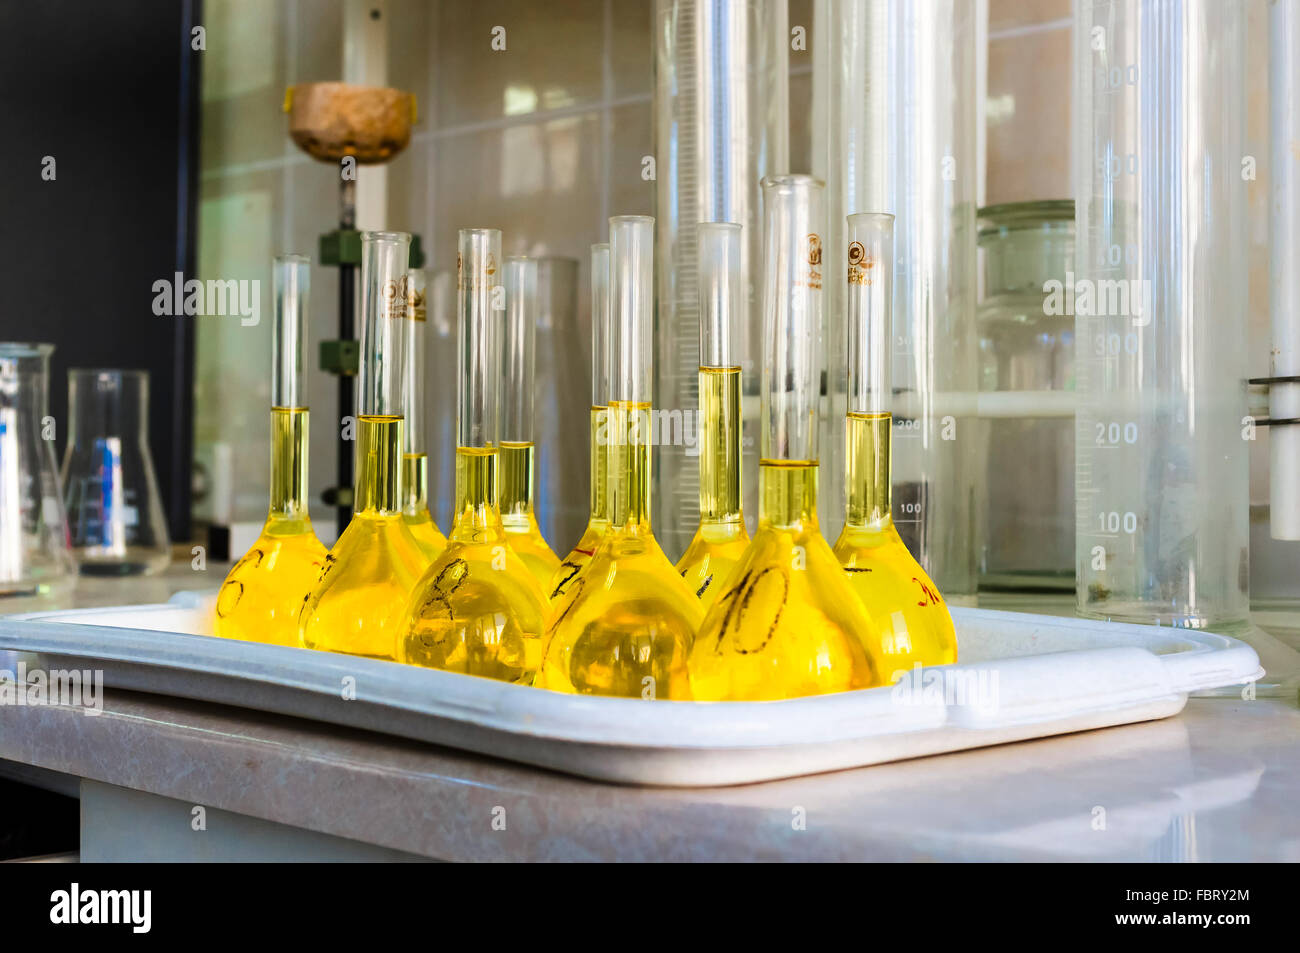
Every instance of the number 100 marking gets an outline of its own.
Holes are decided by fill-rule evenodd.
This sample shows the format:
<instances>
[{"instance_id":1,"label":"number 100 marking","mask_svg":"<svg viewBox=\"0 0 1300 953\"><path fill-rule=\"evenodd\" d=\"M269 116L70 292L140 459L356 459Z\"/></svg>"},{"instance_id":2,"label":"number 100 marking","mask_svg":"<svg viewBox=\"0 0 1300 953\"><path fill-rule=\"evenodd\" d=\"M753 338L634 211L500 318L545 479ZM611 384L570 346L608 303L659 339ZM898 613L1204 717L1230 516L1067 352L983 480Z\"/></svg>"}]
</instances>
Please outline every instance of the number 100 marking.
<instances>
[{"instance_id":1,"label":"number 100 marking","mask_svg":"<svg viewBox=\"0 0 1300 953\"><path fill-rule=\"evenodd\" d=\"M1125 534L1135 534L1137 527L1137 520L1135 512L1129 511L1122 514L1117 511L1110 511L1098 513L1099 527L1103 532L1118 533L1122 529Z\"/></svg>"}]
</instances>

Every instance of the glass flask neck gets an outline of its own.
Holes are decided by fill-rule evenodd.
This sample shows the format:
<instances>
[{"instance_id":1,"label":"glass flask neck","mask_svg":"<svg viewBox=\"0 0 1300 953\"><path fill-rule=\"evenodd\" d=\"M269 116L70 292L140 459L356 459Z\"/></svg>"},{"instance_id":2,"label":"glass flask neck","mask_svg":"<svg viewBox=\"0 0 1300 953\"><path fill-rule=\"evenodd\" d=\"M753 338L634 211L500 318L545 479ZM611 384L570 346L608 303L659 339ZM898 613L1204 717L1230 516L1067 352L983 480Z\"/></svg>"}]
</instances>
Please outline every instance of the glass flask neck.
<instances>
[{"instance_id":1,"label":"glass flask neck","mask_svg":"<svg viewBox=\"0 0 1300 953\"><path fill-rule=\"evenodd\" d=\"M484 535L500 526L498 506L498 452L496 446L480 447L460 446L456 452L456 519L451 538L461 541L481 541Z\"/></svg>"},{"instance_id":2,"label":"glass flask neck","mask_svg":"<svg viewBox=\"0 0 1300 953\"><path fill-rule=\"evenodd\" d=\"M593 405L590 411L590 508L589 518L592 523L605 524L609 521L608 490L607 486L609 457L608 426L608 407Z\"/></svg>"},{"instance_id":3,"label":"glass flask neck","mask_svg":"<svg viewBox=\"0 0 1300 953\"><path fill-rule=\"evenodd\" d=\"M510 523L511 519L526 521L534 510L534 468L535 446L532 442L503 440L499 452L499 509L503 522Z\"/></svg>"},{"instance_id":4,"label":"glass flask neck","mask_svg":"<svg viewBox=\"0 0 1300 953\"><path fill-rule=\"evenodd\" d=\"M891 477L890 466L892 415L888 413L862 413L850 412L846 419L846 522L850 527L880 529L891 524Z\"/></svg>"},{"instance_id":5,"label":"glass flask neck","mask_svg":"<svg viewBox=\"0 0 1300 953\"><path fill-rule=\"evenodd\" d=\"M818 529L817 510L818 465L816 461L764 459L760 461L760 526L769 526L781 529L803 529L814 530Z\"/></svg>"},{"instance_id":6,"label":"glass flask neck","mask_svg":"<svg viewBox=\"0 0 1300 953\"><path fill-rule=\"evenodd\" d=\"M362 415L357 418L356 474L354 488L354 512L369 516L387 516L401 514L402 466L402 440L403 418L399 416Z\"/></svg>"},{"instance_id":7,"label":"glass flask neck","mask_svg":"<svg viewBox=\"0 0 1300 953\"><path fill-rule=\"evenodd\" d=\"M273 407L271 411L271 466L270 517L278 519L300 520L308 518L307 497L309 410L298 407Z\"/></svg>"},{"instance_id":8,"label":"glass flask neck","mask_svg":"<svg viewBox=\"0 0 1300 953\"><path fill-rule=\"evenodd\" d=\"M609 452L607 487L611 525L616 531L637 534L649 534L651 530L650 505L650 404L625 401L612 401L609 406L607 435Z\"/></svg>"},{"instance_id":9,"label":"glass flask neck","mask_svg":"<svg viewBox=\"0 0 1300 953\"><path fill-rule=\"evenodd\" d=\"M741 372L739 366L700 366L699 371L699 497L700 519L702 523L732 523L741 521L740 402Z\"/></svg>"},{"instance_id":10,"label":"glass flask neck","mask_svg":"<svg viewBox=\"0 0 1300 953\"><path fill-rule=\"evenodd\" d=\"M405 452L402 459L403 469L402 490L404 502L402 509L406 515L413 516L427 513L428 455L420 452Z\"/></svg>"}]
</instances>

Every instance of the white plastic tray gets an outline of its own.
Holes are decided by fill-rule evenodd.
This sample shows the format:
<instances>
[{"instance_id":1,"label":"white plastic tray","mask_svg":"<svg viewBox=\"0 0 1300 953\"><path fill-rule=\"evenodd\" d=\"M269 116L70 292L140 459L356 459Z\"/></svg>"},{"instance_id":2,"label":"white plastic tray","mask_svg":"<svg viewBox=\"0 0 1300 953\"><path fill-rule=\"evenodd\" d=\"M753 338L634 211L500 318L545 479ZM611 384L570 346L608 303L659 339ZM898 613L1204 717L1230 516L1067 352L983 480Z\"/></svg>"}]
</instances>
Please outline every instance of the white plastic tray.
<instances>
[{"instance_id":1,"label":"white plastic tray","mask_svg":"<svg viewBox=\"0 0 1300 953\"><path fill-rule=\"evenodd\" d=\"M648 701L566 695L457 674L320 652L204 637L212 598L181 592L167 604L40 613L0 618L0 650L35 654L46 668L102 669L106 685L275 712L431 742L611 782L667 786L704 786L753 782L853 767L1171 716L1182 710L1189 692L1254 680L1263 674L1255 651L1238 640L1208 633L975 609L953 608L962 664L932 668L918 692L889 687L779 702L713 703ZM344 686L354 686L355 699L346 700Z\"/></svg>"}]
</instances>

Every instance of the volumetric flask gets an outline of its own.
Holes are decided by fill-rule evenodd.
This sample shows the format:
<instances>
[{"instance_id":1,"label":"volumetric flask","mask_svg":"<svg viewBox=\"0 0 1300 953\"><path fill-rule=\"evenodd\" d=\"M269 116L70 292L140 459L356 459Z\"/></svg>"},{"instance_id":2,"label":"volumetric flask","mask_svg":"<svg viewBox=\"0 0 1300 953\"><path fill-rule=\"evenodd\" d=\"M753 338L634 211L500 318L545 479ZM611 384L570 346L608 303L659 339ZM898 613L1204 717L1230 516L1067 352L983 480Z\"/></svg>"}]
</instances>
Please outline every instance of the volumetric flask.
<instances>
[{"instance_id":1,"label":"volumetric flask","mask_svg":"<svg viewBox=\"0 0 1300 953\"><path fill-rule=\"evenodd\" d=\"M68 549L66 520L58 482L53 446L55 434L54 420L47 415L49 357L55 348L48 344L0 343L0 595L37 595L62 590L73 580L74 566Z\"/></svg>"},{"instance_id":2,"label":"volumetric flask","mask_svg":"<svg viewBox=\"0 0 1300 953\"><path fill-rule=\"evenodd\" d=\"M148 375L145 371L108 369L70 369L69 378L70 433L61 471L72 546L82 575L115 576L160 572L169 563L169 539L147 438L148 398Z\"/></svg>"}]
</instances>

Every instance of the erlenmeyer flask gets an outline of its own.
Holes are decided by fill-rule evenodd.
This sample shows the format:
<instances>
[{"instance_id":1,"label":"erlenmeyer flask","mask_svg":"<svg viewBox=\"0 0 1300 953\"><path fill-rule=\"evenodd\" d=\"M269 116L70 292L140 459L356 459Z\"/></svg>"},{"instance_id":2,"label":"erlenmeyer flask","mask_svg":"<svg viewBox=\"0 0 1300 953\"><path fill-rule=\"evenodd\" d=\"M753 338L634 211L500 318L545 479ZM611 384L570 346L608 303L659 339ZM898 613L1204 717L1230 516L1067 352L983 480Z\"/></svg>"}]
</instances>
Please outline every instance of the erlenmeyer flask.
<instances>
[{"instance_id":1,"label":"erlenmeyer flask","mask_svg":"<svg viewBox=\"0 0 1300 953\"><path fill-rule=\"evenodd\" d=\"M65 589L74 579L75 566L68 549L66 516L60 492L53 449L53 420L47 417L48 363L54 346L46 344L0 343L0 595L38 595Z\"/></svg>"},{"instance_id":2,"label":"erlenmeyer flask","mask_svg":"<svg viewBox=\"0 0 1300 953\"><path fill-rule=\"evenodd\" d=\"M70 369L69 378L70 433L61 471L72 547L82 575L114 576L161 572L170 561L168 530L161 504L147 434L149 376L146 371L111 369Z\"/></svg>"}]
</instances>

